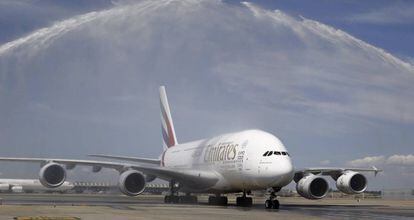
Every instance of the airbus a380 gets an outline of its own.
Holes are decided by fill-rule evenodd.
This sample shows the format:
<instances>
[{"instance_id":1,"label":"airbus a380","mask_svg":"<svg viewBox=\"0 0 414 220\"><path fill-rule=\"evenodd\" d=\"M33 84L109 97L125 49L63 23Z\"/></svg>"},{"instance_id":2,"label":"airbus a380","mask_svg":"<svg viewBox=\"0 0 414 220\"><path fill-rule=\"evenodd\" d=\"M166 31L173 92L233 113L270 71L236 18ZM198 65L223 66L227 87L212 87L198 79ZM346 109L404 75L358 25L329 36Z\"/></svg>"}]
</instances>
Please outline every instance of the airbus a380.
<instances>
[{"instance_id":1,"label":"airbus a380","mask_svg":"<svg viewBox=\"0 0 414 220\"><path fill-rule=\"evenodd\" d=\"M252 206L252 198L248 196L252 190L258 190L269 189L270 195L265 204L266 208L279 209L279 203L275 195L283 187L289 184L292 180L297 183L296 188L299 194L308 199L320 199L326 196L330 186L323 175L331 176L336 182L336 186L342 193L355 194L364 192L367 187L367 178L359 172L380 172L375 167L367 169L349 168L312 168L295 170L289 153L284 145L275 135L259 130L249 130L221 135L216 137L180 144L177 140L164 86L160 86L160 95L162 131L164 149L159 159L154 159L104 155L89 155L114 160L120 160L124 162L43 158L11 158L1 157L0 161L19 161L41 163L39 179L44 186L52 188L62 185L66 178L66 170L72 169L78 165L92 166L92 172L99 172L103 167L119 170L119 185L121 192L129 196L137 196L143 192L147 182L152 182L156 177L170 182L170 192L165 198L165 203L182 203L197 202L197 197L189 193L210 193L215 195L209 197L209 204L220 205L227 205L228 201L224 194L242 192L242 196L237 197L236 204L240 206ZM183 196L179 196L178 191L187 193Z\"/></svg>"}]
</instances>

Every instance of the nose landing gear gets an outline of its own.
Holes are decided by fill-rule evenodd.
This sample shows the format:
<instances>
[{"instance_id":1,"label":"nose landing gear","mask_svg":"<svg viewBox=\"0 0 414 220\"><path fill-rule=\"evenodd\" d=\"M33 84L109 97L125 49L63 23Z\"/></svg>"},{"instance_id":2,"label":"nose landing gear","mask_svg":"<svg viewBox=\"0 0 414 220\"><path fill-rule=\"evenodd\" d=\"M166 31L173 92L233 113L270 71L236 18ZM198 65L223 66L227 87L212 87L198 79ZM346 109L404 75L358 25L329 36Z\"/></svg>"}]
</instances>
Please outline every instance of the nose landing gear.
<instances>
[{"instance_id":1,"label":"nose landing gear","mask_svg":"<svg viewBox=\"0 0 414 220\"><path fill-rule=\"evenodd\" d=\"M265 208L268 209L279 209L280 204L278 200L275 198L277 198L276 193L274 189L272 189L270 193L269 200L268 198L265 202Z\"/></svg>"}]
</instances>

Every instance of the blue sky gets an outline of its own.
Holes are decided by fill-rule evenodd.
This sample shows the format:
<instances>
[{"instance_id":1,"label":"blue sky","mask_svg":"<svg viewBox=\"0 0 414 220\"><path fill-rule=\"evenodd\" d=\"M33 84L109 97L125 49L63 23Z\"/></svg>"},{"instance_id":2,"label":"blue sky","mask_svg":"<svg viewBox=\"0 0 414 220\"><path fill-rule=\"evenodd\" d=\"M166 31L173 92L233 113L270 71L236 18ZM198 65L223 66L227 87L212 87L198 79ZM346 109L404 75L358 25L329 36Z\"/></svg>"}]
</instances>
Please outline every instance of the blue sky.
<instances>
[{"instance_id":1,"label":"blue sky","mask_svg":"<svg viewBox=\"0 0 414 220\"><path fill-rule=\"evenodd\" d=\"M414 165L413 146L414 140L413 65L414 49L410 40L413 36L413 4L408 1L254 1L250 3L231 1L96 1L79 0L75 1L0 1L0 72L0 147L0 154L7 156L21 156L83 158L90 153L104 153L156 157L161 153L161 138L158 105L158 85L166 84L179 143L187 141L250 128L260 128L280 137L293 156L296 167L335 166L377 166L386 170L376 179L370 179L373 188L408 188L414 184ZM5 168L14 166L7 163L1 171L4 177L36 177L37 167L25 166L10 172ZM88 179L92 176L82 168L72 172L72 178ZM116 176L114 172L106 171L102 174L94 174L93 178L103 179Z\"/></svg>"}]
</instances>

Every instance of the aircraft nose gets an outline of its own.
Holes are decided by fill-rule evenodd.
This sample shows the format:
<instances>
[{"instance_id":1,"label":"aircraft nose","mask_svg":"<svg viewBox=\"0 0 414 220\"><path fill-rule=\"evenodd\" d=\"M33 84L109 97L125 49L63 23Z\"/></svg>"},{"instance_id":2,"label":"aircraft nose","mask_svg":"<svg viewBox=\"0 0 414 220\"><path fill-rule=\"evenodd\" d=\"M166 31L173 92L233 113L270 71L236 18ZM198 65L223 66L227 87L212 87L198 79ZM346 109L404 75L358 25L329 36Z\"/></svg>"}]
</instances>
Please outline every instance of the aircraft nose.
<instances>
[{"instance_id":1,"label":"aircraft nose","mask_svg":"<svg viewBox=\"0 0 414 220\"><path fill-rule=\"evenodd\" d=\"M290 175L290 174L294 173L294 168L292 163L290 159L291 158L286 158L286 161L285 159L283 165L284 169L283 170L286 175Z\"/></svg>"},{"instance_id":2,"label":"aircraft nose","mask_svg":"<svg viewBox=\"0 0 414 220\"><path fill-rule=\"evenodd\" d=\"M294 174L294 168L292 163L290 159L291 158L285 158L281 164L280 162L279 172L281 175L283 181L281 181L287 184L290 183L293 178Z\"/></svg>"}]
</instances>

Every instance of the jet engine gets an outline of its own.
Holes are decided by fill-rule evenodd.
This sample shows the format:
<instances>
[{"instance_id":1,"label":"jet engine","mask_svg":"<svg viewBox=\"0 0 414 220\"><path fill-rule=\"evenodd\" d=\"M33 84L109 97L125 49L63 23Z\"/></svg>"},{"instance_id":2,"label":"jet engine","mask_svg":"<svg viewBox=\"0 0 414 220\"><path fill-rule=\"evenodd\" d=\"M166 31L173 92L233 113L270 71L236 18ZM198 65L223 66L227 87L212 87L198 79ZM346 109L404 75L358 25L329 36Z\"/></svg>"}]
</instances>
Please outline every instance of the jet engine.
<instances>
[{"instance_id":1,"label":"jet engine","mask_svg":"<svg viewBox=\"0 0 414 220\"><path fill-rule=\"evenodd\" d=\"M120 191L126 195L131 196L136 196L140 194L144 191L146 183L146 180L145 176L141 173L135 170L129 170L122 173L119 178L119 185Z\"/></svg>"},{"instance_id":2,"label":"jet engine","mask_svg":"<svg viewBox=\"0 0 414 220\"><path fill-rule=\"evenodd\" d=\"M17 193L23 193L24 191L24 190L22 186L12 186L11 189L12 192Z\"/></svg>"},{"instance_id":3,"label":"jet engine","mask_svg":"<svg viewBox=\"0 0 414 220\"><path fill-rule=\"evenodd\" d=\"M43 186L50 188L54 188L58 187L63 184L66 178L66 171L62 165L52 162L45 165L40 169L39 176L39 180Z\"/></svg>"},{"instance_id":4,"label":"jet engine","mask_svg":"<svg viewBox=\"0 0 414 220\"><path fill-rule=\"evenodd\" d=\"M367 187L367 180L365 176L359 173L352 171L348 171L346 172L337 178L336 183L337 189L344 193L349 194L356 194L364 192Z\"/></svg>"},{"instance_id":5,"label":"jet engine","mask_svg":"<svg viewBox=\"0 0 414 220\"><path fill-rule=\"evenodd\" d=\"M312 174L305 176L298 181L296 187L297 192L303 197L307 198L308 199L321 199L326 196L327 193L329 189L329 185L327 181L323 178L319 176L316 176Z\"/></svg>"},{"instance_id":6,"label":"jet engine","mask_svg":"<svg viewBox=\"0 0 414 220\"><path fill-rule=\"evenodd\" d=\"M10 184L4 183L0 183L0 191L2 192L9 191L11 187Z\"/></svg>"}]
</instances>

